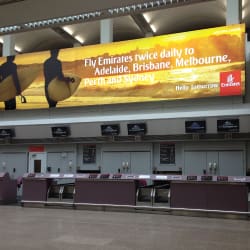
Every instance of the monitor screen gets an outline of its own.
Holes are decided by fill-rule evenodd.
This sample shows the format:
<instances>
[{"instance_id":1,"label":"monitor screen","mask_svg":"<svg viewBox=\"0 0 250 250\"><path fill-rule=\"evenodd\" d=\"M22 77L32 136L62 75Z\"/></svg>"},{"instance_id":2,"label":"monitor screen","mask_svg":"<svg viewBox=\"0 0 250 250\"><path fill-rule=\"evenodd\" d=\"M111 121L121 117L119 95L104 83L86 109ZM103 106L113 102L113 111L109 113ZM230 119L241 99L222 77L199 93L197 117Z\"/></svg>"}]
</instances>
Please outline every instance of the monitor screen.
<instances>
[{"instance_id":1,"label":"monitor screen","mask_svg":"<svg viewBox=\"0 0 250 250\"><path fill-rule=\"evenodd\" d=\"M188 133L205 133L206 131L206 121L204 120L200 120L196 121L185 121L185 132Z\"/></svg>"},{"instance_id":2,"label":"monitor screen","mask_svg":"<svg viewBox=\"0 0 250 250\"><path fill-rule=\"evenodd\" d=\"M107 124L105 125L101 125L101 134L104 136L109 136L111 135L112 136L121 134L120 133L120 125L118 124Z\"/></svg>"},{"instance_id":3,"label":"monitor screen","mask_svg":"<svg viewBox=\"0 0 250 250\"><path fill-rule=\"evenodd\" d=\"M239 119L225 119L221 120L217 120L217 131L220 132L239 132Z\"/></svg>"},{"instance_id":4,"label":"monitor screen","mask_svg":"<svg viewBox=\"0 0 250 250\"><path fill-rule=\"evenodd\" d=\"M147 131L146 123L135 123L131 124L127 124L128 134L129 135L144 135L148 132Z\"/></svg>"},{"instance_id":5,"label":"monitor screen","mask_svg":"<svg viewBox=\"0 0 250 250\"><path fill-rule=\"evenodd\" d=\"M70 135L70 128L68 127L54 127L50 128L52 129L52 136L55 137L66 137Z\"/></svg>"},{"instance_id":6,"label":"monitor screen","mask_svg":"<svg viewBox=\"0 0 250 250\"><path fill-rule=\"evenodd\" d=\"M15 137L15 130L13 129L0 129L0 138L8 138Z\"/></svg>"}]
</instances>

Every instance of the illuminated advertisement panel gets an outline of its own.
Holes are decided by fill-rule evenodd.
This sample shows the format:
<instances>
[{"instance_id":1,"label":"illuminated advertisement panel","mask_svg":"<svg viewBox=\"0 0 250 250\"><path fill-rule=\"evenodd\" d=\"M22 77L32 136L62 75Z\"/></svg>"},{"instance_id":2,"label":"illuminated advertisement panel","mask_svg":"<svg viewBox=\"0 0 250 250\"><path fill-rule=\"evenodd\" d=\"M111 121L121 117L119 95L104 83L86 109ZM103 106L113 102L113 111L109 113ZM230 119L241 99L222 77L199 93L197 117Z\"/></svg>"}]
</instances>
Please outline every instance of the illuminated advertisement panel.
<instances>
[{"instance_id":1,"label":"illuminated advertisement panel","mask_svg":"<svg viewBox=\"0 0 250 250\"><path fill-rule=\"evenodd\" d=\"M0 109L25 109L95 105L156 101L223 96L244 95L245 89L245 24L228 26L161 36L104 44L26 54L0 58Z\"/></svg>"}]
</instances>

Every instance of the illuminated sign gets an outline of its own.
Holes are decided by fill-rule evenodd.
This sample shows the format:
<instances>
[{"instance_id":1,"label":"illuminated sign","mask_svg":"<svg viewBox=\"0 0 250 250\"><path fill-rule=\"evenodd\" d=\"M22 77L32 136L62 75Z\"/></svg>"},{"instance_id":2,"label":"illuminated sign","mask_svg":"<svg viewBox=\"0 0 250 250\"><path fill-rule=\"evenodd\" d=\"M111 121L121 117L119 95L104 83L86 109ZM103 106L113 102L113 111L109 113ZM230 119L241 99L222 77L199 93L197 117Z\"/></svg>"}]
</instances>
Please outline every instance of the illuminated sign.
<instances>
[{"instance_id":1,"label":"illuminated sign","mask_svg":"<svg viewBox=\"0 0 250 250\"><path fill-rule=\"evenodd\" d=\"M25 54L0 58L0 109L27 109L112 104L160 101L167 100L221 96L244 95L245 91L245 24L239 24L228 26L187 32L112 43Z\"/></svg>"}]
</instances>

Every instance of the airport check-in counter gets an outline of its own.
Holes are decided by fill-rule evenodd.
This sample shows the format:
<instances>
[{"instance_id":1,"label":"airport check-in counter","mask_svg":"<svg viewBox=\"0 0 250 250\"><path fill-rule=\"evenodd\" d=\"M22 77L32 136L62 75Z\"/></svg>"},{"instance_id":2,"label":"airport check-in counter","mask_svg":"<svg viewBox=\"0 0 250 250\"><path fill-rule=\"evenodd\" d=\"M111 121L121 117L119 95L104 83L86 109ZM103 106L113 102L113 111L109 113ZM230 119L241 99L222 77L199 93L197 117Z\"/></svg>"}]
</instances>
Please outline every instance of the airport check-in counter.
<instances>
[{"instance_id":1,"label":"airport check-in counter","mask_svg":"<svg viewBox=\"0 0 250 250\"><path fill-rule=\"evenodd\" d=\"M85 176L76 179L76 186L75 203L80 204L84 203L89 204L125 205L135 206L136 203L135 200L137 185L137 180L133 179L121 179L122 175L118 174L114 175L106 174L90 174L87 179Z\"/></svg>"},{"instance_id":2,"label":"airport check-in counter","mask_svg":"<svg viewBox=\"0 0 250 250\"><path fill-rule=\"evenodd\" d=\"M248 212L248 186L250 182L250 177L242 176L206 176L162 175L115 174L54 174L37 174L33 176L25 175L23 183L23 193L22 202L27 203L34 201L40 201L41 203L48 204L53 201L61 203L68 202L77 207L82 205L117 206L126 206L135 209L142 207L153 209L197 209L211 211L215 211L219 210L224 211ZM141 185L142 180L146 181L154 184L148 185ZM55 180L65 179L66 181L62 184L58 184ZM67 183L68 180L75 181L72 183Z\"/></svg>"},{"instance_id":3,"label":"airport check-in counter","mask_svg":"<svg viewBox=\"0 0 250 250\"><path fill-rule=\"evenodd\" d=\"M48 189L52 181L52 179L48 178L45 176L33 174L25 174L23 180L23 187L22 200L24 200L30 202L43 202L47 201L47 195Z\"/></svg>"},{"instance_id":4,"label":"airport check-in counter","mask_svg":"<svg viewBox=\"0 0 250 250\"><path fill-rule=\"evenodd\" d=\"M248 186L246 182L247 178L245 177L212 176L187 176L186 181L175 181L171 182L171 201L170 206L173 208L186 208L191 209L214 210L230 211L247 212L248 210Z\"/></svg>"},{"instance_id":5,"label":"airport check-in counter","mask_svg":"<svg viewBox=\"0 0 250 250\"><path fill-rule=\"evenodd\" d=\"M0 204L14 203L16 202L17 194L17 181L10 178L9 174L5 172L1 172L3 173L0 173Z\"/></svg>"},{"instance_id":6,"label":"airport check-in counter","mask_svg":"<svg viewBox=\"0 0 250 250\"><path fill-rule=\"evenodd\" d=\"M83 204L118 205L122 205L135 206L136 202L136 193L138 180L134 179L123 179L121 174L112 174L114 175L106 174L25 174L23 180L23 191L22 204L34 203L49 204L61 203L61 204L65 203L75 205L75 206ZM65 181L60 183L60 179ZM66 182L70 179L70 183ZM72 183L72 179L75 181Z\"/></svg>"},{"instance_id":7,"label":"airport check-in counter","mask_svg":"<svg viewBox=\"0 0 250 250\"><path fill-rule=\"evenodd\" d=\"M37 203L46 204L46 202L56 202L69 201L73 203L75 186L72 182L75 176L71 174L66 174L62 175L58 174L37 174L31 173L29 174L25 174L23 180L23 188L22 201L25 201L25 203ZM61 183L61 180L66 180L66 182Z\"/></svg>"}]
</instances>

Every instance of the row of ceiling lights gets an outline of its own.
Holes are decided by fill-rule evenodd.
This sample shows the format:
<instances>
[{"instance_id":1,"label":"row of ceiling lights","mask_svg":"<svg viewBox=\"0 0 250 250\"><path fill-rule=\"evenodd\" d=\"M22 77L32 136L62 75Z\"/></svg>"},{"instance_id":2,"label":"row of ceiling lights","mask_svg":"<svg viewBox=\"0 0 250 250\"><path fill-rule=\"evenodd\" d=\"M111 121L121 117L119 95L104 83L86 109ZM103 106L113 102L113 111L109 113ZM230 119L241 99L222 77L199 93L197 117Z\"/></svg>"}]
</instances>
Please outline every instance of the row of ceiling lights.
<instances>
[{"instance_id":1,"label":"row of ceiling lights","mask_svg":"<svg viewBox=\"0 0 250 250\"><path fill-rule=\"evenodd\" d=\"M83 21L88 21L96 19L103 17L107 17L117 15L121 15L128 14L134 12L142 12L146 10L153 9L161 6L165 6L170 4L174 4L187 2L193 0L159 0L155 1L151 1L139 4L134 4L122 7L116 8L110 8L106 10L92 12L76 15L62 17L36 21L32 22L25 23L20 25L15 25L3 27L0 28L0 34L6 34L11 33L18 32L30 29L43 28L55 25L59 25L66 24L75 23Z\"/></svg>"}]
</instances>

